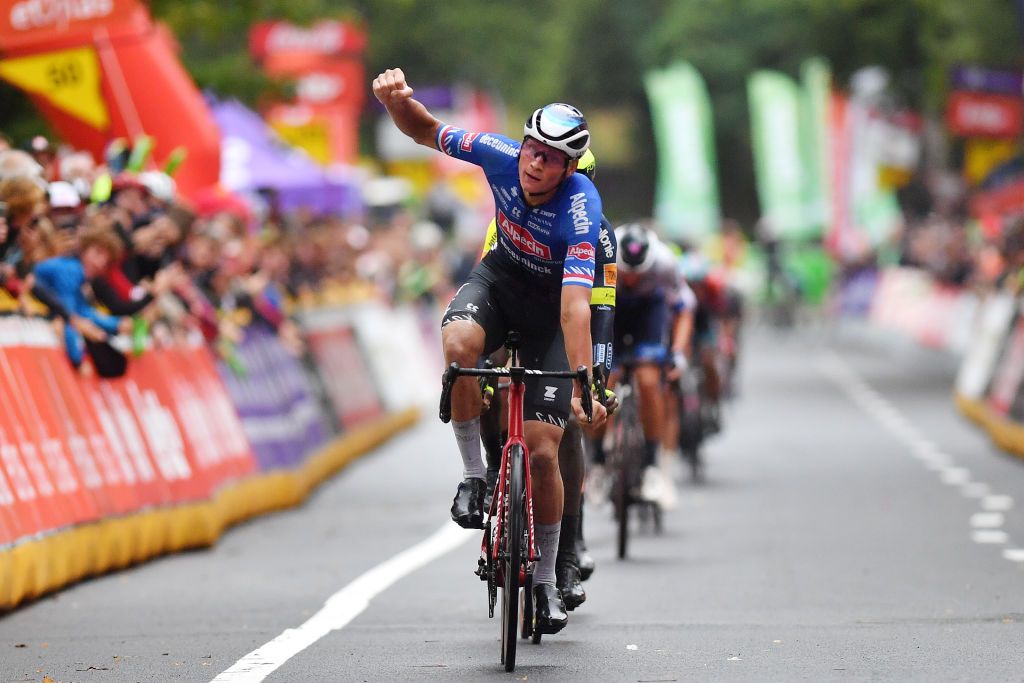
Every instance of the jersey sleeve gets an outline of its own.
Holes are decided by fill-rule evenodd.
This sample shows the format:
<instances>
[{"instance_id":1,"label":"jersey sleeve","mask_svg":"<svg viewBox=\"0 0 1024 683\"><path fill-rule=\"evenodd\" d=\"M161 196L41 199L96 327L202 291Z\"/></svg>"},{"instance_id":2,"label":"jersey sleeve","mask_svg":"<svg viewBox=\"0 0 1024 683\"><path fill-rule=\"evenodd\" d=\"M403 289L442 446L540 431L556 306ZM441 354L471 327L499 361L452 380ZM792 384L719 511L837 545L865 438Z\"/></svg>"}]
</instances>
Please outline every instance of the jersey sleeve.
<instances>
[{"instance_id":1,"label":"jersey sleeve","mask_svg":"<svg viewBox=\"0 0 1024 683\"><path fill-rule=\"evenodd\" d=\"M595 265L595 275L591 299L591 307L604 306L615 307L616 298L617 268L617 243L614 231L607 219L602 216L602 220L598 240Z\"/></svg>"},{"instance_id":2,"label":"jersey sleeve","mask_svg":"<svg viewBox=\"0 0 1024 683\"><path fill-rule=\"evenodd\" d=\"M568 214L563 222L563 228L568 246L564 263L562 286L582 286L592 289L594 285L597 253L602 216L601 199L592 185L588 181L569 197Z\"/></svg>"},{"instance_id":3,"label":"jersey sleeve","mask_svg":"<svg viewBox=\"0 0 1024 683\"><path fill-rule=\"evenodd\" d=\"M439 151L454 158L480 166L485 172L496 171L507 167L510 162L518 160L519 150L519 143L507 137L492 133L480 133L470 132L452 125L442 125L439 129L435 143Z\"/></svg>"}]
</instances>

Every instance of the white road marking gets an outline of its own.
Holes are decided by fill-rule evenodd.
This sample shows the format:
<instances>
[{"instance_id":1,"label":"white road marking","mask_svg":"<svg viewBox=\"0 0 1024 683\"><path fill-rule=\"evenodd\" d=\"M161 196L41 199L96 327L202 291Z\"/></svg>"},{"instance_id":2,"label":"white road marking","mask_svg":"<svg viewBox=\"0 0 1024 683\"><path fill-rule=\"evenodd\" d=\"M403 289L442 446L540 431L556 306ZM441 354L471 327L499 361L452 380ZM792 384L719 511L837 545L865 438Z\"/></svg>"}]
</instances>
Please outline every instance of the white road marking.
<instances>
[{"instance_id":1,"label":"white road marking","mask_svg":"<svg viewBox=\"0 0 1024 683\"><path fill-rule=\"evenodd\" d=\"M946 467L941 473L941 479L944 484L955 486L961 486L970 481L970 473L968 469L957 467Z\"/></svg>"},{"instance_id":2,"label":"white road marking","mask_svg":"<svg viewBox=\"0 0 1024 683\"><path fill-rule=\"evenodd\" d=\"M996 512L987 512L983 513L977 513L973 514L970 520L971 526L975 528L997 528L1002 526L1004 522L1004 517L1002 513Z\"/></svg>"},{"instance_id":3,"label":"white road marking","mask_svg":"<svg viewBox=\"0 0 1024 683\"><path fill-rule=\"evenodd\" d=\"M1003 557L1008 560L1020 563L1024 563L1024 549L1013 548L1003 550Z\"/></svg>"},{"instance_id":4,"label":"white road marking","mask_svg":"<svg viewBox=\"0 0 1024 683\"><path fill-rule=\"evenodd\" d=\"M1013 497L1006 495L989 495L984 497L981 504L983 509L987 511L1007 511L1013 508L1014 504Z\"/></svg>"},{"instance_id":5,"label":"white road marking","mask_svg":"<svg viewBox=\"0 0 1024 683\"><path fill-rule=\"evenodd\" d=\"M889 432L907 445L911 456L921 461L926 469L937 472L944 484L959 487L963 497L978 499L983 512L974 513L969 520L972 529L971 538L977 544L997 545L1009 543L1009 535L1000 528L1006 521L1002 513L1013 508L1013 500L1011 496L993 494L987 483L971 481L971 471L956 465L952 457L919 433L911 422L890 402L874 389L837 355L828 352L820 361L821 370L846 392L850 399ZM1002 556L1009 561L1024 563L1024 549L1013 548L1003 550Z\"/></svg>"},{"instance_id":6,"label":"white road marking","mask_svg":"<svg viewBox=\"0 0 1024 683\"><path fill-rule=\"evenodd\" d=\"M1005 531L997 530L978 530L973 532L971 536L973 541L979 544L1005 544L1009 540L1008 535Z\"/></svg>"},{"instance_id":7,"label":"white road marking","mask_svg":"<svg viewBox=\"0 0 1024 683\"><path fill-rule=\"evenodd\" d=\"M990 491L990 487L986 484L981 482L974 482L963 486L962 493L965 497L972 498L982 498L989 495Z\"/></svg>"},{"instance_id":8,"label":"white road marking","mask_svg":"<svg viewBox=\"0 0 1024 683\"><path fill-rule=\"evenodd\" d=\"M212 683L240 682L258 683L293 657L333 631L343 628L365 610L373 598L407 575L437 559L472 538L478 537L480 531L468 531L449 522L431 536L371 569L360 576L330 597L321 610L297 628L286 630L276 638L245 656L214 679Z\"/></svg>"}]
</instances>

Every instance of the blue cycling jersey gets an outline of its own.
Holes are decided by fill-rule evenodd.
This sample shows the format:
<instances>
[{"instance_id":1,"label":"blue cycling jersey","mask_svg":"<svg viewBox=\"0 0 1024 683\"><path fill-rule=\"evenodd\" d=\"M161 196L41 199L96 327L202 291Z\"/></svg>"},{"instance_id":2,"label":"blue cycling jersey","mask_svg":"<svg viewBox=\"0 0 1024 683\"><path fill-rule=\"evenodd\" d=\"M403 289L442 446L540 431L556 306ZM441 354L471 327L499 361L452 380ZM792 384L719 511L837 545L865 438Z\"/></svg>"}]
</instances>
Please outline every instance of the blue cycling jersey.
<instances>
[{"instance_id":1,"label":"blue cycling jersey","mask_svg":"<svg viewBox=\"0 0 1024 683\"><path fill-rule=\"evenodd\" d=\"M480 166L485 173L494 198L498 236L497 244L487 258L506 271L527 273L545 287L574 286L593 287L602 211L600 196L591 181L582 174L571 175L551 200L539 206L531 207L526 204L519 181L518 162L520 143L504 136L491 133L472 133L446 124L440 128L436 142L438 149L448 155Z\"/></svg>"}]
</instances>

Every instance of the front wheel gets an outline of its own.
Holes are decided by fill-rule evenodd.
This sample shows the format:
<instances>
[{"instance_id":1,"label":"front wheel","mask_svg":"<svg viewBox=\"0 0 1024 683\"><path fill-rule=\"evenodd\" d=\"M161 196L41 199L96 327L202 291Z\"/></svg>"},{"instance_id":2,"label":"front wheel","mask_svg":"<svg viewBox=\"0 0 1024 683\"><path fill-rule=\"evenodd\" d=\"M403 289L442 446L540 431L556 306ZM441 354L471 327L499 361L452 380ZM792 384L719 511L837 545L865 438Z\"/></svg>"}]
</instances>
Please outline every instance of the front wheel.
<instances>
[{"instance_id":1,"label":"front wheel","mask_svg":"<svg viewBox=\"0 0 1024 683\"><path fill-rule=\"evenodd\" d=\"M501 661L507 673L515 670L518 622L520 615L519 597L520 593L520 574L523 567L523 545L525 511L524 454L521 446L514 445L510 448L508 460L510 471L506 473L508 485L504 502L505 508L505 519L502 543L503 552L499 553L499 559L502 563L504 576L501 617Z\"/></svg>"}]
</instances>

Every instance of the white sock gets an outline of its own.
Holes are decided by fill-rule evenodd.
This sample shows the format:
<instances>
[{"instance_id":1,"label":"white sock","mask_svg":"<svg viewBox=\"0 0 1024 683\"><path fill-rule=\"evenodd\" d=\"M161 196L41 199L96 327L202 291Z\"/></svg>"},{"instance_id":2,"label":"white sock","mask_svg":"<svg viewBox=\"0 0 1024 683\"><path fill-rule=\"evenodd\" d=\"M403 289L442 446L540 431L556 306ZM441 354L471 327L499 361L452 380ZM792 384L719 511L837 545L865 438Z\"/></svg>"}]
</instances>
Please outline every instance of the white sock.
<instances>
[{"instance_id":1,"label":"white sock","mask_svg":"<svg viewBox=\"0 0 1024 683\"><path fill-rule=\"evenodd\" d=\"M480 419L478 417L471 420L459 422L452 422L456 439L464 465L463 479L474 478L485 480L486 476L486 468L482 458L480 435Z\"/></svg>"},{"instance_id":2,"label":"white sock","mask_svg":"<svg viewBox=\"0 0 1024 683\"><path fill-rule=\"evenodd\" d=\"M534 570L534 584L545 583L552 585L556 585L556 577L555 570L561 523L549 524L537 524L535 527L536 541L541 557Z\"/></svg>"}]
</instances>

